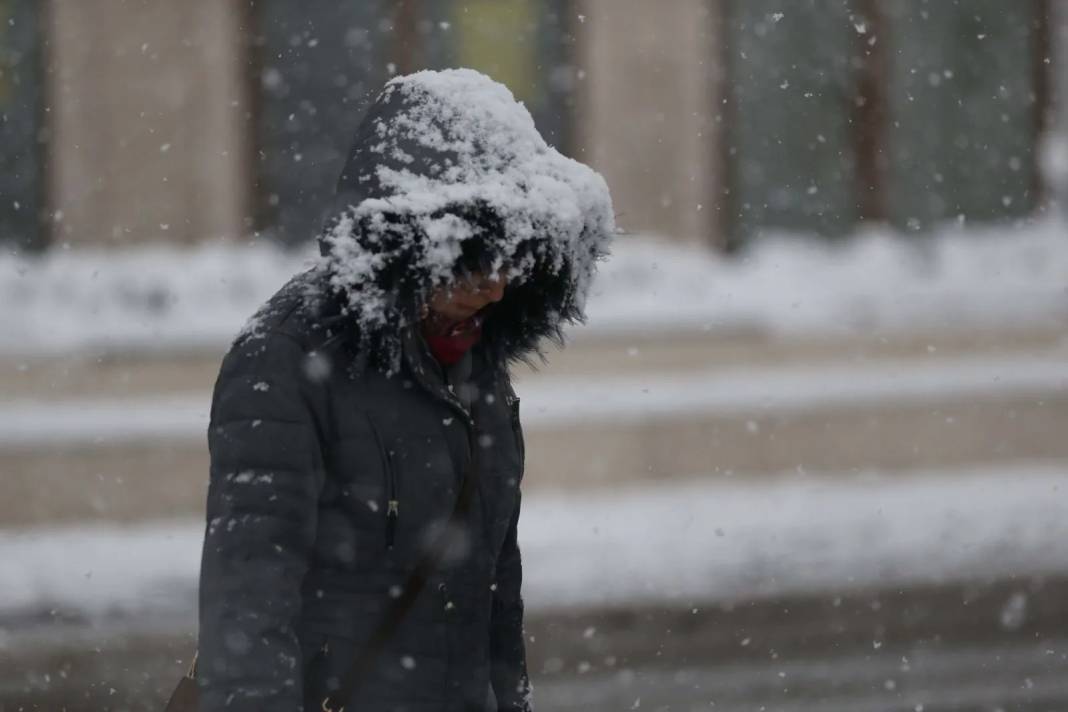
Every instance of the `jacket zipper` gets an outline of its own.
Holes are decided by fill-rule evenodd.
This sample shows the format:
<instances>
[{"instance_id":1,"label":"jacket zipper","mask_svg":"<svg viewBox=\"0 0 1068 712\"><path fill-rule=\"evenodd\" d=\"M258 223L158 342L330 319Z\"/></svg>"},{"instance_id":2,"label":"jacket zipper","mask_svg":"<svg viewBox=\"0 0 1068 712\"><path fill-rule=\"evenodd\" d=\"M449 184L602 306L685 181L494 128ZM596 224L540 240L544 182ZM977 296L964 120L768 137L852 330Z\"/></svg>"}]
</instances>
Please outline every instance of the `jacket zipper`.
<instances>
[{"instance_id":1,"label":"jacket zipper","mask_svg":"<svg viewBox=\"0 0 1068 712\"><path fill-rule=\"evenodd\" d=\"M396 489L396 480L394 464L392 452L387 450L386 455L387 466L386 470L387 474L387 487L388 497L386 519L386 538L387 548L392 549L395 542L396 528L399 515L399 502Z\"/></svg>"},{"instance_id":2,"label":"jacket zipper","mask_svg":"<svg viewBox=\"0 0 1068 712\"><path fill-rule=\"evenodd\" d=\"M386 520L386 528L385 535L387 548L392 549L395 543L397 523L399 516L399 501L397 493L395 468L392 450L388 450L382 440L378 430L373 421L368 417L371 429L380 453L383 467L385 482L384 482L387 499Z\"/></svg>"}]
</instances>

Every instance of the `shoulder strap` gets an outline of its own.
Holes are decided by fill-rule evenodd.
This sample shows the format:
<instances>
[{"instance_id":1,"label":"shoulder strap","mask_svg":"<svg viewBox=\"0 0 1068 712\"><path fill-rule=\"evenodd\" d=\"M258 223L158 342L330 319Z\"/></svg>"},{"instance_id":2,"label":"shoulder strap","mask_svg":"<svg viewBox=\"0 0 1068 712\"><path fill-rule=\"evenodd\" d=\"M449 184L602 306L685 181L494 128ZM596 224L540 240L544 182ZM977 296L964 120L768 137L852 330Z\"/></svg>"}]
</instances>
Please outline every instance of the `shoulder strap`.
<instances>
[{"instance_id":1,"label":"shoulder strap","mask_svg":"<svg viewBox=\"0 0 1068 712\"><path fill-rule=\"evenodd\" d=\"M444 559L454 540L466 520L477 486L479 471L476 458L478 449L472 431L469 435L469 455L463 475L460 492L447 526L431 547L423 553L404 585L400 596L393 600L366 643L357 653L350 667L341 679L339 688L323 700L321 708L325 712L343 712L345 703L366 677L371 667L412 607L433 573ZM465 400L464 404L470 411L470 403Z\"/></svg>"}]
</instances>

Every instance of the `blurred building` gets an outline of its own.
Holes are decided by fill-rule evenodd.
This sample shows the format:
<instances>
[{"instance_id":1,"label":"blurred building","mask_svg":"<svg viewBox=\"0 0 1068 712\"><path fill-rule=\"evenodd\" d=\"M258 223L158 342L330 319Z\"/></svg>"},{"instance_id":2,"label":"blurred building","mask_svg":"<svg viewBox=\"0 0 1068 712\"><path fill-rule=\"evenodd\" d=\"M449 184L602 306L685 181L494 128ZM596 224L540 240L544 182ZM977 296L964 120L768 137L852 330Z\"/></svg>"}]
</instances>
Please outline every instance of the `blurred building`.
<instances>
[{"instance_id":1,"label":"blurred building","mask_svg":"<svg viewBox=\"0 0 1068 712\"><path fill-rule=\"evenodd\" d=\"M526 103L550 143L603 171L613 191L620 224L627 229L729 248L771 228L845 236L863 221L887 222L915 232L946 220L997 221L1033 214L1043 208L1051 185L1040 153L1053 126L1067 14L1058 0L892 0L805 0L787 3L764 0L427 0L296 3L272 0L232 3L209 0L6 0L0 4L0 92L4 137L0 150L0 240L19 246L118 245L156 241L191 242L259 233L296 244L314 236L355 126L372 95L390 75L426 67L473 66L506 83Z\"/></svg>"}]
</instances>

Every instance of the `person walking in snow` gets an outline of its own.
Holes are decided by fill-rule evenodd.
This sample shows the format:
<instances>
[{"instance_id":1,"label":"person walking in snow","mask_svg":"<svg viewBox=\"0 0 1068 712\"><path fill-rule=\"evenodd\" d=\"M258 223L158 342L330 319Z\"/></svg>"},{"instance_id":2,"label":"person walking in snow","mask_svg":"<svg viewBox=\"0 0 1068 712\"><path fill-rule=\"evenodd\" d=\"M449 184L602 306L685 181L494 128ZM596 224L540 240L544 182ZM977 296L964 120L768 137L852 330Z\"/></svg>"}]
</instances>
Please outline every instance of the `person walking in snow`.
<instances>
[{"instance_id":1,"label":"person walking in snow","mask_svg":"<svg viewBox=\"0 0 1068 712\"><path fill-rule=\"evenodd\" d=\"M338 184L336 207L319 236L320 259L281 288L251 319L226 354L214 389L209 429L210 481L200 583L198 689L203 712L293 712L297 710L530 710L530 687L525 660L520 552L517 540L525 446L509 366L539 357L544 339L562 342L562 326L581 320L591 278L615 230L608 188L598 174L545 144L527 111L505 87L470 69L410 74L389 80L361 122Z\"/></svg>"}]
</instances>

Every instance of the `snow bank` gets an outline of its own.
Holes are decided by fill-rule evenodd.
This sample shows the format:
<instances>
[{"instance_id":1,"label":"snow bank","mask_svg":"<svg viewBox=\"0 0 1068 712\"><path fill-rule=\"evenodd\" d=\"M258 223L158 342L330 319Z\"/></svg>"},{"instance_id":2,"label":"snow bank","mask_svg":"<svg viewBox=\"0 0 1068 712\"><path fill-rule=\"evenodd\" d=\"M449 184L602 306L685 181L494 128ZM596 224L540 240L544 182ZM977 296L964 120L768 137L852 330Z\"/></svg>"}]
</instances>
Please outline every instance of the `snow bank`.
<instances>
[{"instance_id":1,"label":"snow bank","mask_svg":"<svg viewBox=\"0 0 1068 712\"><path fill-rule=\"evenodd\" d=\"M904 235L887 230L868 230L839 243L783 233L770 234L737 260L656 240L616 240L613 258L600 271L588 309L591 328L621 330L689 327L710 330L753 328L775 334L890 332L972 328L994 328L1023 323L1068 323L1068 224L1054 219L1007 228L948 228L933 235Z\"/></svg>"},{"instance_id":2,"label":"snow bank","mask_svg":"<svg viewBox=\"0 0 1068 712\"><path fill-rule=\"evenodd\" d=\"M310 266L318 253L310 248L300 253L289 253L263 242L248 245L208 244L190 250L162 245L125 250L87 249L74 250L58 249L39 256L0 255L0 352L24 354L106 350L172 350L223 349L262 302L296 272Z\"/></svg>"},{"instance_id":3,"label":"snow bank","mask_svg":"<svg viewBox=\"0 0 1068 712\"><path fill-rule=\"evenodd\" d=\"M640 603L717 603L778 596L826 592L831 595L862 589L996 579L1068 572L1068 551L1061 545L1068 533L1063 503L1068 492L1068 470L1063 466L1012 466L974 470L829 476L794 475L778 478L632 487L578 499L571 493L531 498L520 533L525 565L525 595L534 607L591 607Z\"/></svg>"},{"instance_id":4,"label":"snow bank","mask_svg":"<svg viewBox=\"0 0 1068 712\"><path fill-rule=\"evenodd\" d=\"M533 494L525 498L519 536L524 555L525 595L530 610L650 603L696 606L765 597L822 592L832 595L859 589L1019 577L1068 572L1068 524L1063 505L1068 489L1068 471L1063 466L1019 466L915 473L718 479L650 484L583 493ZM12 621L49 611L99 620L112 616L189 611L194 605L203 523L189 521L124 527L92 527L0 533L0 620Z\"/></svg>"},{"instance_id":5,"label":"snow bank","mask_svg":"<svg viewBox=\"0 0 1068 712\"><path fill-rule=\"evenodd\" d=\"M763 330L771 334L881 332L921 329L995 328L1024 324L1065 324L1068 320L1068 224L1051 220L1011 228L951 229L926 237L869 231L837 246L796 236L774 235L736 259L647 237L619 237L593 284L587 307L590 324L575 333L660 329L732 330L741 327ZM120 251L56 250L37 258L0 254L0 353L32 354L109 349L222 349L261 303L296 272L310 265L317 253L313 247L291 254L262 243L244 246L210 244L193 249L143 248Z\"/></svg>"}]
</instances>

